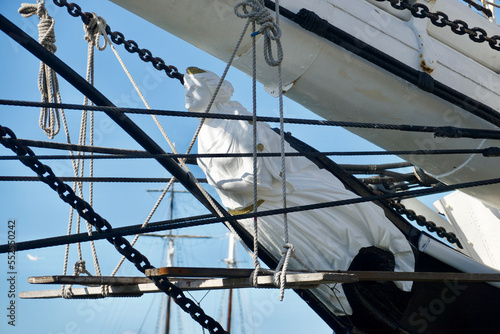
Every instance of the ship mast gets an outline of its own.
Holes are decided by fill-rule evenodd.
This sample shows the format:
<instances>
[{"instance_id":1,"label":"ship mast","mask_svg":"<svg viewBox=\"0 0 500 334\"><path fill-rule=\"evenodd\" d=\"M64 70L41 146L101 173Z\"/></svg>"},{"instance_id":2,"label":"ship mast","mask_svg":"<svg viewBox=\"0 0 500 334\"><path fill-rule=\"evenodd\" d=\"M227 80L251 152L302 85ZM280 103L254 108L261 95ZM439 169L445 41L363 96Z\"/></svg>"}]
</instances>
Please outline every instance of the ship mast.
<instances>
[{"instance_id":1,"label":"ship mast","mask_svg":"<svg viewBox=\"0 0 500 334\"><path fill-rule=\"evenodd\" d=\"M175 251L175 247L174 240L178 238L182 238L191 239L195 238L198 239L200 238L205 239L212 238L209 236L183 235L173 235L171 229L168 234L143 234L143 236L160 237L168 240L167 262L166 265L168 267L173 267L174 263ZM165 329L164 334L170 334L171 312L171 306L172 298L167 295L166 308ZM174 220L175 198L175 193L190 193L186 191L176 191L174 188L174 184L172 184L170 192L171 193L170 202L170 220ZM148 190L148 192L155 192L158 190ZM233 258L234 256L234 250L233 252Z\"/></svg>"}]
</instances>

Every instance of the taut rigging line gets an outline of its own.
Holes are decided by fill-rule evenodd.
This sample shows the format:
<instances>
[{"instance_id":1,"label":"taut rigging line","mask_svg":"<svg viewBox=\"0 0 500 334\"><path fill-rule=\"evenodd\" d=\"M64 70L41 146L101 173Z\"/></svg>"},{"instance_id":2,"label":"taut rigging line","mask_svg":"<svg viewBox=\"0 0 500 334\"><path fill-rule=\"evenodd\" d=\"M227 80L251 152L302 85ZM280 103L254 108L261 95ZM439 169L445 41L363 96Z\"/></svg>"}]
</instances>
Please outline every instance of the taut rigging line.
<instances>
[{"instance_id":1,"label":"taut rigging line","mask_svg":"<svg viewBox=\"0 0 500 334\"><path fill-rule=\"evenodd\" d=\"M454 126L428 126L397 124L371 123L340 121L288 118L284 118L283 122L289 124L296 124L340 127L349 128L365 128L379 130L393 130L413 132L433 133L435 137L456 138L491 139L500 139L500 131L479 129L452 127ZM197 112L177 111L157 109L129 108L110 106L86 106L75 104L38 102L0 99L0 105L35 107L45 107L60 108L70 110L87 110L120 113L144 114L153 115L183 117L193 118L212 119L240 120L253 121L253 116L249 115L237 115ZM258 116L256 118L258 122L280 123L279 117Z\"/></svg>"}]
</instances>

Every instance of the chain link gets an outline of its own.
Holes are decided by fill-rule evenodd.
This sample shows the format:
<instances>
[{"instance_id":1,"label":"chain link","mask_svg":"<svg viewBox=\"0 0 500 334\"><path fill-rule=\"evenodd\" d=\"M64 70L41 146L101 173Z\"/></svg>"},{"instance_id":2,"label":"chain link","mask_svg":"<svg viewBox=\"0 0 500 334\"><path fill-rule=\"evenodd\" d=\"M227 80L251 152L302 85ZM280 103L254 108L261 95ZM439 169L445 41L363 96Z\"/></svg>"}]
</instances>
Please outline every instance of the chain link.
<instances>
[{"instance_id":1,"label":"chain link","mask_svg":"<svg viewBox=\"0 0 500 334\"><path fill-rule=\"evenodd\" d=\"M467 23L461 20L455 20L451 21L445 13L438 11L432 13L426 5L419 3L412 4L408 3L408 0L375 0L381 2L389 1L392 7L398 10L409 10L414 17L419 18L429 18L433 25L440 27L449 26L454 33L458 35L463 35L467 34L472 41L479 43L487 42L492 49L500 51L500 36L496 35L490 37L484 29L476 27L470 29Z\"/></svg>"},{"instance_id":2,"label":"chain link","mask_svg":"<svg viewBox=\"0 0 500 334\"><path fill-rule=\"evenodd\" d=\"M31 169L37 174L41 181L57 192L62 200L70 205L90 224L95 227L98 232L104 234L108 233L112 231L112 227L109 222L94 211L90 204L79 197L74 193L73 189L62 181L55 175L50 167L40 162L33 151L18 141L16 136L13 131L6 127L0 126L0 143L7 148L11 149L19 158L22 163ZM211 334L227 333L217 321L206 315L202 308L193 301L185 296L182 290L165 278L150 277L158 288L174 299L176 303L204 328L208 329ZM128 240L121 236L115 236L106 238L109 242L113 244L117 251L135 265L137 269L143 273L148 269L154 268L146 257L137 250L131 246ZM76 8L74 12L80 11Z\"/></svg>"},{"instance_id":3,"label":"chain link","mask_svg":"<svg viewBox=\"0 0 500 334\"><path fill-rule=\"evenodd\" d=\"M463 247L455 234L451 232L447 232L445 228L437 226L434 222L428 221L424 216L418 215L412 210L408 209L401 203L391 199L387 200L389 204L398 214L403 215L403 214L411 221L415 221L419 226L426 227L428 231L432 233L435 232L439 237L447 240L451 243L456 244L459 248L463 249Z\"/></svg>"},{"instance_id":4,"label":"chain link","mask_svg":"<svg viewBox=\"0 0 500 334\"><path fill-rule=\"evenodd\" d=\"M183 82L183 74L179 73L177 68L172 65L166 65L163 59L153 56L150 50L144 49L140 49L137 43L132 40L126 40L124 35L121 33L116 31L112 31L109 25L106 25L105 31L113 42L118 45L123 44L125 49L130 53L137 53L140 59L146 62L151 62L154 68L160 71L164 71L168 77L177 79ZM93 15L92 13L82 11L80 6L74 3L69 3L65 0L53 0L55 4L60 7L66 7L69 14L74 17L80 17L84 24L88 24Z\"/></svg>"}]
</instances>

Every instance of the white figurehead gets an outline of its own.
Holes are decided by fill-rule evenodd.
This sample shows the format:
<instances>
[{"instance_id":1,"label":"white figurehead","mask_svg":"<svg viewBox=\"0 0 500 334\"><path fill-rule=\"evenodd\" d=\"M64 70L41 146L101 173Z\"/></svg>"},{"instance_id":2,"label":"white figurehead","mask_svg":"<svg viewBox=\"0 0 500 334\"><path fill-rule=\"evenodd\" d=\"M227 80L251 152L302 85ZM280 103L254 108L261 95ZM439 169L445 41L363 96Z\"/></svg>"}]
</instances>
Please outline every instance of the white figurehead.
<instances>
[{"instance_id":1,"label":"white figurehead","mask_svg":"<svg viewBox=\"0 0 500 334\"><path fill-rule=\"evenodd\" d=\"M382 209L371 202L352 205L293 213L288 216L290 242L295 246L295 255L300 261L317 270L347 270L360 249L374 246L394 254L396 271L414 271L414 258L412 250L405 237L385 216ZM240 120L206 119L200 131L198 139L198 153L252 153L255 149L259 152L275 153L280 151L280 136L265 123L258 122L255 148L253 138L253 123ZM253 211L253 162L251 157L234 158L198 158L198 165L206 175L209 184L215 188L231 214L241 214ZM345 189L344 185L332 174L319 168L305 157L287 157L286 162L286 194L288 207L355 198L357 195ZM283 208L281 184L281 162L279 157L258 157L257 162L257 203L259 211ZM186 108L192 112L205 112L220 80L218 76L212 72L190 67L184 77ZM266 216L259 219L259 243L279 260L283 243L283 220L281 216ZM312 291L335 314L351 314L352 310L341 286L324 285ZM239 103L231 100L233 86L224 80L210 110L213 114L252 115ZM252 234L252 219L238 220L241 225ZM405 291L410 291L412 282L396 282L397 287ZM290 262L290 269L304 269L293 257ZM286 143L285 152L297 152Z\"/></svg>"}]
</instances>

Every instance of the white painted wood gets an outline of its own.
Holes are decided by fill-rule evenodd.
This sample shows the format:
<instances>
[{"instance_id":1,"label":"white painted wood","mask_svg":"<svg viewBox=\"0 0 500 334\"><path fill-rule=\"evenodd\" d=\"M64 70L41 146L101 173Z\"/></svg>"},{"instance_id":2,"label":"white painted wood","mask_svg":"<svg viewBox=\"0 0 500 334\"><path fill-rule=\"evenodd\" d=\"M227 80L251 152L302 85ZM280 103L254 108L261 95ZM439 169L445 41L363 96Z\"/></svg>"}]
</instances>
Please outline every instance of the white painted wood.
<instances>
[{"instance_id":1,"label":"white painted wood","mask_svg":"<svg viewBox=\"0 0 500 334\"><path fill-rule=\"evenodd\" d=\"M457 250L481 263L483 262L480 257L477 253L475 249L469 244L467 238L459 226L456 225L434 211L418 199L413 198L411 199L406 199L402 200L402 204L407 208L415 211L417 215L421 215L425 217L428 221L434 222L437 226L445 228L447 232L455 233L455 234L464 248L462 250L455 245L451 245ZM442 211L436 207L437 212L444 212ZM427 231L424 227L424 231L428 232Z\"/></svg>"},{"instance_id":2,"label":"white painted wood","mask_svg":"<svg viewBox=\"0 0 500 334\"><path fill-rule=\"evenodd\" d=\"M465 194L459 192L455 192L434 203L437 210L445 214L448 220L459 230L466 240L465 242L468 247L474 250L476 254L473 258L489 266L500 270L500 244L497 239L500 238L500 213L498 209L487 206L480 201Z\"/></svg>"},{"instance_id":3,"label":"white painted wood","mask_svg":"<svg viewBox=\"0 0 500 334\"><path fill-rule=\"evenodd\" d=\"M335 45L305 30L283 18L281 22L285 55L283 70L285 83L294 83L285 95L327 119L336 120L441 126L458 126L474 128L497 129L491 124L406 82ZM432 49L426 61L431 61L435 52L437 63L431 75L437 80L496 109L500 106L500 80L496 72L500 70L500 53L492 51L485 43L478 45L465 36L449 36L449 28L427 28L433 35L418 39L412 25L418 19L408 19L407 14L394 15L393 10L386 10L365 0L320 0L316 1L282 0L281 5L295 12L306 7L340 28L415 69L420 70L421 50L418 43L424 41L424 49ZM147 0L139 2L131 0L111 0L175 35L223 60L228 59L245 22L232 13L237 0L206 0L201 7L198 2L181 0ZM499 177L495 161L481 156L456 155L444 157L402 156L445 183L450 184ZM498 145L497 141L433 138L432 134L425 134L351 129L349 130L388 150L483 148ZM460 19L487 28L489 35L500 34L500 29L456 0L421 1L427 6L450 11L451 19L457 14L454 8L459 8ZM500 207L500 195L495 186L465 190L471 195L498 208ZM248 33L244 40L234 66L247 73L251 73L250 38ZM261 56L258 65L258 80L272 90L277 84L277 75L265 65Z\"/></svg>"}]
</instances>

